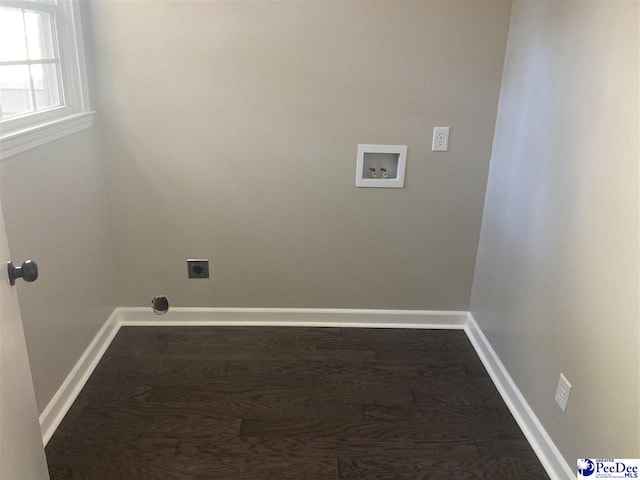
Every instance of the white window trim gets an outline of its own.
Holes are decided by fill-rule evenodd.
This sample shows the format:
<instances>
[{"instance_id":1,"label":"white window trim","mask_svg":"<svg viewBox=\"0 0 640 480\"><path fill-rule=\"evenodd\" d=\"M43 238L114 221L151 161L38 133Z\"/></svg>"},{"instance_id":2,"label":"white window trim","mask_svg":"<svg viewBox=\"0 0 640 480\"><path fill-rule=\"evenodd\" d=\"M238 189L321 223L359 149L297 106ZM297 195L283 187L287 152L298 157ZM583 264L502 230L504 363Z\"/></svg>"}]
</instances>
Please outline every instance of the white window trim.
<instances>
[{"instance_id":1,"label":"white window trim","mask_svg":"<svg viewBox=\"0 0 640 480\"><path fill-rule=\"evenodd\" d=\"M78 0L58 0L60 13L63 18L57 20L57 28L59 47L61 73L66 105L38 113L17 118L0 124L0 159L4 159L19 153L92 126L95 112L90 109L83 43Z\"/></svg>"}]
</instances>

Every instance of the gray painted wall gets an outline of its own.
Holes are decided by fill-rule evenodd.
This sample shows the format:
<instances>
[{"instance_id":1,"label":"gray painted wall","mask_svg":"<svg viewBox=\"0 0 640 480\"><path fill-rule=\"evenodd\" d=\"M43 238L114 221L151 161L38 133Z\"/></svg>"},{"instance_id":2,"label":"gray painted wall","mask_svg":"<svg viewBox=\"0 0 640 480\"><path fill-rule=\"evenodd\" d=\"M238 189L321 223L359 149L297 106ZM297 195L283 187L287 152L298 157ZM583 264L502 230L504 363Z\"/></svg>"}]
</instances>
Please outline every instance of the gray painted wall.
<instances>
[{"instance_id":1,"label":"gray painted wall","mask_svg":"<svg viewBox=\"0 0 640 480\"><path fill-rule=\"evenodd\" d=\"M22 315L27 346L38 407L41 412L60 386L96 333L117 305L103 168L97 127L87 130L3 160L0 164L0 190L8 238L14 264L29 258L38 263L40 275L36 282L29 284L22 282L16 284Z\"/></svg>"},{"instance_id":2,"label":"gray painted wall","mask_svg":"<svg viewBox=\"0 0 640 480\"><path fill-rule=\"evenodd\" d=\"M119 278L121 305L146 306L154 294L167 294L176 306L216 306L468 309L469 299L509 20L510 2L95 2L91 16L99 75L100 116L104 119L117 266L128 274ZM408 144L406 189L355 189L354 180L357 143ZM210 258L211 280L186 280L186 258ZM449 153L430 152L432 127L448 124L452 129Z\"/></svg>"},{"instance_id":3,"label":"gray painted wall","mask_svg":"<svg viewBox=\"0 0 640 480\"><path fill-rule=\"evenodd\" d=\"M11 254L15 263L31 258L39 264L40 278L32 284L16 282L38 410L42 412L105 321L118 304L113 252L113 242L106 188L102 138L98 115L94 127L2 160L0 164L0 193ZM88 2L80 2L92 105L95 109L97 89L94 83L92 36L87 30Z\"/></svg>"},{"instance_id":4,"label":"gray painted wall","mask_svg":"<svg viewBox=\"0 0 640 480\"><path fill-rule=\"evenodd\" d=\"M540 420L571 465L584 456L639 458L639 424L638 219L638 2L514 2L471 305L471 311ZM566 415L553 402L559 373L564 372L573 387Z\"/></svg>"}]
</instances>

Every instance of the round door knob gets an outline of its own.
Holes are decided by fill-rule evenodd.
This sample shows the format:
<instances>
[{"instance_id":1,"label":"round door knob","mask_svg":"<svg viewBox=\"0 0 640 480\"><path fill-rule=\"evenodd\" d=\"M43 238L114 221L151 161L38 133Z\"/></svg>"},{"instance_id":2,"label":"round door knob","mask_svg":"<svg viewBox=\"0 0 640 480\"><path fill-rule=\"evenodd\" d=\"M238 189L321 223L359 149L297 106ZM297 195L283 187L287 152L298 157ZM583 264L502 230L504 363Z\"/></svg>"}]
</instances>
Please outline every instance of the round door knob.
<instances>
[{"instance_id":1,"label":"round door knob","mask_svg":"<svg viewBox=\"0 0 640 480\"><path fill-rule=\"evenodd\" d=\"M30 260L26 260L21 266L14 266L12 262L8 262L7 266L8 268L8 274L9 280L11 285L15 285L15 280L18 278L23 278L23 280L27 282L31 282L35 281L38 277L38 267L36 263Z\"/></svg>"}]
</instances>

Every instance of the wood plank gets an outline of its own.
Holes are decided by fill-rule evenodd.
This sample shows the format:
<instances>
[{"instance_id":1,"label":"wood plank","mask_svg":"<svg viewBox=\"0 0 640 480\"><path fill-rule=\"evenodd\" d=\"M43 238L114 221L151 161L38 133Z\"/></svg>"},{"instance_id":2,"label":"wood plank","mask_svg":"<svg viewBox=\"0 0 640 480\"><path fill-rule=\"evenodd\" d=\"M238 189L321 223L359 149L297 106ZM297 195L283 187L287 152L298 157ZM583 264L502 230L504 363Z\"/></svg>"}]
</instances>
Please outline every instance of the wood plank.
<instances>
[{"instance_id":1,"label":"wood plank","mask_svg":"<svg viewBox=\"0 0 640 480\"><path fill-rule=\"evenodd\" d=\"M414 402L377 402L363 405L363 417L368 419L391 420L408 420L412 419L430 421L436 424L445 423L475 422L485 420L499 422L514 421L505 405L470 405L442 402L435 407L426 403L418 404Z\"/></svg>"},{"instance_id":2,"label":"wood plank","mask_svg":"<svg viewBox=\"0 0 640 480\"><path fill-rule=\"evenodd\" d=\"M467 375L465 365L459 362L442 362L439 366L434 364L414 364L398 365L375 362L342 362L333 360L329 362L317 361L273 362L256 363L252 362L230 361L227 369L229 375L234 375L242 382L243 377L260 376L264 375L266 379L274 378L278 379L299 378L304 375L310 385L327 388L339 387L376 386L386 386L390 388L405 387L409 388L418 387L427 387L440 378L450 375Z\"/></svg>"},{"instance_id":3,"label":"wood plank","mask_svg":"<svg viewBox=\"0 0 640 480\"><path fill-rule=\"evenodd\" d=\"M305 387L295 387L263 386L258 388L232 384L199 384L186 387L170 385L152 387L147 398L148 401L172 402L183 403L208 401L241 402L254 402L283 403L289 405L313 405L331 403L341 405L359 405L366 402L372 398L403 400L411 400L413 397L410 389L391 388L387 386L357 387L345 387L329 389Z\"/></svg>"},{"instance_id":4,"label":"wood plank","mask_svg":"<svg viewBox=\"0 0 640 480\"><path fill-rule=\"evenodd\" d=\"M432 442L419 441L403 438L378 438L316 437L308 436L297 436L253 437L247 436L231 437L223 439L214 439L204 436L200 437L194 436L182 437L177 446L176 455L197 455L253 457L288 455L292 457L304 457L350 455L360 456L375 455L389 455L402 458L409 462L416 458L427 457L455 457L471 455L479 455L478 450L474 443L469 441L445 442Z\"/></svg>"},{"instance_id":5,"label":"wood plank","mask_svg":"<svg viewBox=\"0 0 640 480\"><path fill-rule=\"evenodd\" d=\"M174 454L179 440L176 434L161 434L155 433L146 435L128 434L122 431L108 431L96 430L92 432L78 432L73 436L64 436L54 435L48 444L45 450L48 458L82 458L106 456L120 458L124 456L162 456Z\"/></svg>"},{"instance_id":6,"label":"wood plank","mask_svg":"<svg viewBox=\"0 0 640 480\"><path fill-rule=\"evenodd\" d=\"M292 458L286 455L278 457L245 458L233 457L190 456L153 458L145 457L128 457L115 462L111 459L98 457L56 461L50 464L51 480L87 480L129 480L142 479L185 480L189 479L208 480L256 480L267 479L298 480L307 478L317 480L335 480L337 476L337 463L335 458Z\"/></svg>"},{"instance_id":7,"label":"wood plank","mask_svg":"<svg viewBox=\"0 0 640 480\"><path fill-rule=\"evenodd\" d=\"M154 434L169 435L173 434L177 436L185 434L226 436L239 434L241 419L222 415L212 415L207 411L206 413L185 411L178 407L172 408L149 408L148 404L130 402L125 404L89 404L80 415L72 421L74 429L81 431L89 431L93 430L116 435L148 436ZM60 433L60 436L68 436L75 434L68 429Z\"/></svg>"},{"instance_id":8,"label":"wood plank","mask_svg":"<svg viewBox=\"0 0 640 480\"><path fill-rule=\"evenodd\" d=\"M204 360L173 358L168 357L157 361L151 361L141 358L128 359L116 358L108 362L102 362L97 366L92 375L93 382L102 386L143 386L149 384L149 380L153 379L154 384L172 384L176 385L193 383L204 377L214 378L223 376L228 362L224 360Z\"/></svg>"},{"instance_id":9,"label":"wood plank","mask_svg":"<svg viewBox=\"0 0 640 480\"><path fill-rule=\"evenodd\" d=\"M359 362L372 361L376 359L376 352L372 350L343 350L328 352L324 350L310 349L284 348L280 349L263 347L259 348L239 348L229 345L217 348L211 347L197 347L186 349L171 346L150 348L145 350L142 356L145 360L156 361L163 360L168 358L191 359L206 361L223 360L230 360L252 361L258 358L268 358L274 360L294 361L303 359L310 360L323 360L328 357L351 362Z\"/></svg>"},{"instance_id":10,"label":"wood plank","mask_svg":"<svg viewBox=\"0 0 640 480\"><path fill-rule=\"evenodd\" d=\"M549 478L537 461L524 461L510 457L490 458L485 458L478 455L470 455L447 458L437 457L419 458L407 463L405 459L383 454L378 456L354 457L342 457L338 458L339 480L356 480L360 479L375 480L453 479L466 480L477 480L491 478L500 479L543 480Z\"/></svg>"},{"instance_id":11,"label":"wood plank","mask_svg":"<svg viewBox=\"0 0 640 480\"><path fill-rule=\"evenodd\" d=\"M333 438L347 443L355 438L384 440L399 439L406 439L422 442L436 442L453 444L474 442L488 433L499 434L505 430L502 422L485 421L450 423L436 423L431 420L383 420L371 419L334 421L328 420L311 420L285 419L281 420L251 419L244 419L241 426L240 435L245 436L267 438Z\"/></svg>"}]
</instances>

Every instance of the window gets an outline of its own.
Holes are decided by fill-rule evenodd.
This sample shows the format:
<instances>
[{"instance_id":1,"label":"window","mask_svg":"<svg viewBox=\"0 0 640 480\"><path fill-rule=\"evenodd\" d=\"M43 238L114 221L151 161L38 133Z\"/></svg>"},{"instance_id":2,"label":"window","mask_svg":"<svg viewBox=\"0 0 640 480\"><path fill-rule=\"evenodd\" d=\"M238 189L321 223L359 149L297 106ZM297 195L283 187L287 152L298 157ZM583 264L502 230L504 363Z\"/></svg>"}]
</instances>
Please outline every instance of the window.
<instances>
[{"instance_id":1,"label":"window","mask_svg":"<svg viewBox=\"0 0 640 480\"><path fill-rule=\"evenodd\" d=\"M0 157L4 158L46 142L91 126L93 113L89 108L81 40L77 0L0 0Z\"/></svg>"}]
</instances>

